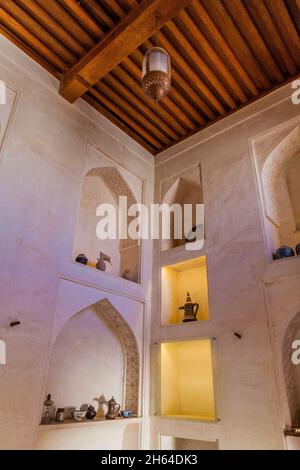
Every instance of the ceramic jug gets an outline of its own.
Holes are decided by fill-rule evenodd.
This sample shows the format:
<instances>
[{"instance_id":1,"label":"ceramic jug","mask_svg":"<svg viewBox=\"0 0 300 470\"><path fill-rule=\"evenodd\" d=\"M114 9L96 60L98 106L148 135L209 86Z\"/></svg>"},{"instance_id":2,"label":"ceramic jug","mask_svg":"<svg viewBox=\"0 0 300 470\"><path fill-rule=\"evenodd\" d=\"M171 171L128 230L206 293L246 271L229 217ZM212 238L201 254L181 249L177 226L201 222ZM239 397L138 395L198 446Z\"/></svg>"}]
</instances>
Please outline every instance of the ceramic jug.
<instances>
[{"instance_id":1,"label":"ceramic jug","mask_svg":"<svg viewBox=\"0 0 300 470\"><path fill-rule=\"evenodd\" d=\"M105 400L104 404L107 405L108 409L108 410L105 416L107 420L108 419L114 419L117 417L120 410L120 406L113 397L107 402Z\"/></svg>"}]
</instances>

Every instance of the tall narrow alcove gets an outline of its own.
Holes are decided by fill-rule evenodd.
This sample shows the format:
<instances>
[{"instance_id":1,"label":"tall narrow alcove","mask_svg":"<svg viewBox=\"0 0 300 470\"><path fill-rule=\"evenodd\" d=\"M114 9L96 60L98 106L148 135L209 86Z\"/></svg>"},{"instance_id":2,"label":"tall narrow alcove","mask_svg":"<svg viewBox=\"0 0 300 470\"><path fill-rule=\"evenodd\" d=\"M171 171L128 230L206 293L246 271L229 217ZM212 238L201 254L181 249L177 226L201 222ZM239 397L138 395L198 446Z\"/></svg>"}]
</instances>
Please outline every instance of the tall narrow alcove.
<instances>
[{"instance_id":1,"label":"tall narrow alcove","mask_svg":"<svg viewBox=\"0 0 300 470\"><path fill-rule=\"evenodd\" d=\"M119 204L119 198L125 195L129 207L137 202L133 192L126 181L124 177L116 167L100 167L89 170L86 174L83 181L81 195L79 217L74 241L73 252L74 259L81 253L85 254L89 261L89 266L95 267L101 251L111 259L111 263L106 262L106 272L126 278L135 282L139 282L140 278L140 246L138 241L128 238L119 240L119 218L118 214ZM96 232L97 225L100 219L96 214L98 208L100 204L111 204L115 211L116 217L116 238L99 239ZM130 224L130 217L127 215L127 223Z\"/></svg>"},{"instance_id":2,"label":"tall narrow alcove","mask_svg":"<svg viewBox=\"0 0 300 470\"><path fill-rule=\"evenodd\" d=\"M162 201L162 205L166 205L171 209L170 214L168 231L162 233L162 240L161 249L164 251L184 245L186 242L186 238L183 232L184 222L185 205L191 205L191 219L189 224L188 231L195 229L196 223L196 204L203 204L203 194L200 165L198 165L186 171L177 177L167 180L162 183L162 190L163 194ZM177 217L176 212L176 204L181 208L181 216Z\"/></svg>"},{"instance_id":3,"label":"tall narrow alcove","mask_svg":"<svg viewBox=\"0 0 300 470\"><path fill-rule=\"evenodd\" d=\"M285 382L291 422L286 424L298 427L300 426L300 364L294 364L292 360L293 349L292 347L294 340L300 340L300 312L295 316L288 326L285 334L282 347L283 367Z\"/></svg>"},{"instance_id":4,"label":"tall narrow alcove","mask_svg":"<svg viewBox=\"0 0 300 470\"><path fill-rule=\"evenodd\" d=\"M265 223L266 234L269 247L269 254L271 259L273 253L282 245L286 245L294 248L300 241L300 187L299 183L300 179L300 125L290 129L282 135L282 130L276 140L276 134L272 133L264 138L260 143L260 147L264 147L265 151L259 151L255 154L256 164L262 199L263 212ZM271 151L267 150L275 139L276 144Z\"/></svg>"}]
</instances>

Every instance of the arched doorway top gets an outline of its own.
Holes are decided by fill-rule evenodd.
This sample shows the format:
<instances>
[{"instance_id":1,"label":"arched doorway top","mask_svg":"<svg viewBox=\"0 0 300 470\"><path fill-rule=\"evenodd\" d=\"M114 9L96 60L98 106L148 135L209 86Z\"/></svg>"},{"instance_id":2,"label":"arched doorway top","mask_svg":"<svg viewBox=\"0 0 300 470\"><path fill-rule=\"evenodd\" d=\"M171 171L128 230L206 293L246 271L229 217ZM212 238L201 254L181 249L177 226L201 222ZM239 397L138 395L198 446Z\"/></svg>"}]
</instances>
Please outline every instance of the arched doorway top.
<instances>
[{"instance_id":1,"label":"arched doorway top","mask_svg":"<svg viewBox=\"0 0 300 470\"><path fill-rule=\"evenodd\" d=\"M295 367L292 362L292 344L295 339L300 339L295 337L300 328L300 310L292 319L287 327L285 334L283 338L282 348L283 370L290 413L291 423L288 424L299 426L300 422L300 407L299 398L297 393L297 389L295 381L294 368Z\"/></svg>"},{"instance_id":2,"label":"arched doorway top","mask_svg":"<svg viewBox=\"0 0 300 470\"><path fill-rule=\"evenodd\" d=\"M108 299L104 299L91 306L101 317L116 334L118 336L124 351L125 372L124 395L124 405L126 409L131 410L134 414L138 414L139 382L140 369L139 362L139 354L137 342L134 334L128 323Z\"/></svg>"}]
</instances>

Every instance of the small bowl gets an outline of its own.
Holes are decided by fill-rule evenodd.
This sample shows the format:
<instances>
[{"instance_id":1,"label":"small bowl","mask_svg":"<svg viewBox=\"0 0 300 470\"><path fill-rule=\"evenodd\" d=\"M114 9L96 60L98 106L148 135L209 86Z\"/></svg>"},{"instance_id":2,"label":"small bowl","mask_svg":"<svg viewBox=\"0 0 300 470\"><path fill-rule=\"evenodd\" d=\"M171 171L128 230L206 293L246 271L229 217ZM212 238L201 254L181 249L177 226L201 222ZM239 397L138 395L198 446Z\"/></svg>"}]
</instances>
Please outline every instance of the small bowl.
<instances>
[{"instance_id":1,"label":"small bowl","mask_svg":"<svg viewBox=\"0 0 300 470\"><path fill-rule=\"evenodd\" d=\"M72 414L73 418L77 421L83 421L81 420L85 419L86 413L86 411L78 410L76 410L72 412Z\"/></svg>"}]
</instances>

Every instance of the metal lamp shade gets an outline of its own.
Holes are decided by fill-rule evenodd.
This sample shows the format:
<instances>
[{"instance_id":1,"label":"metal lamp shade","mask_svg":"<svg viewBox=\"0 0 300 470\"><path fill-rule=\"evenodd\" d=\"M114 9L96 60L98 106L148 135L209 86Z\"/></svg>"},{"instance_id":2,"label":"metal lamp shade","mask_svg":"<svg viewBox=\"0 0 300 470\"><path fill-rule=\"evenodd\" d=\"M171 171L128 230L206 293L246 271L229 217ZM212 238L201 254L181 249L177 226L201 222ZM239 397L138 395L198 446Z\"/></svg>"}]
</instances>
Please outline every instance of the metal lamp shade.
<instances>
[{"instance_id":1,"label":"metal lamp shade","mask_svg":"<svg viewBox=\"0 0 300 470\"><path fill-rule=\"evenodd\" d=\"M167 52L162 48L158 47L154 47L147 52L143 60L142 75L142 82L144 91L149 97L158 102L165 96L167 95L171 85L171 69L170 58Z\"/></svg>"}]
</instances>

